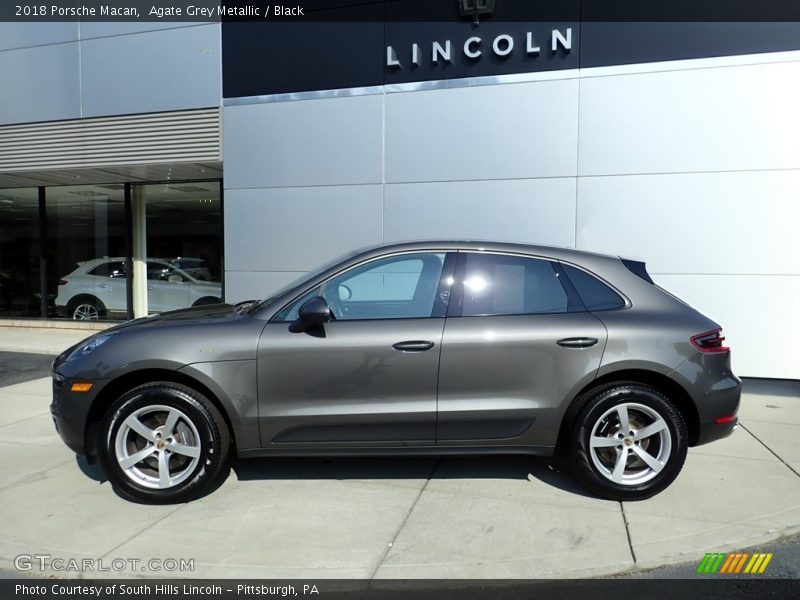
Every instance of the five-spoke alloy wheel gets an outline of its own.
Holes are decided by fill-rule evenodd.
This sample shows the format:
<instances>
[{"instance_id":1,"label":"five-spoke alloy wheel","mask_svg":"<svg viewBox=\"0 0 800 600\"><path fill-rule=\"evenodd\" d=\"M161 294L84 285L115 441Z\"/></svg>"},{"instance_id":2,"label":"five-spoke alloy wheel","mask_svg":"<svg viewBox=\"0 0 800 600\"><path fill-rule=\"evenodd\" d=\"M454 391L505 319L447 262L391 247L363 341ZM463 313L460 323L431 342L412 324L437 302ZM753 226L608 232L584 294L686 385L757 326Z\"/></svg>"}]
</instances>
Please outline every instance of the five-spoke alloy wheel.
<instances>
[{"instance_id":1,"label":"five-spoke alloy wheel","mask_svg":"<svg viewBox=\"0 0 800 600\"><path fill-rule=\"evenodd\" d=\"M573 464L577 476L592 490L605 497L620 500L636 500L650 497L667 487L675 478L683 465L687 450L687 428L681 415L669 399L654 389L639 383L617 383L594 391L579 414L572 434Z\"/></svg>"},{"instance_id":2,"label":"five-spoke alloy wheel","mask_svg":"<svg viewBox=\"0 0 800 600\"><path fill-rule=\"evenodd\" d=\"M96 320L105 318L106 312L105 306L97 299L89 296L85 296L78 300L71 302L68 307L68 311L73 320Z\"/></svg>"},{"instance_id":3,"label":"five-spoke alloy wheel","mask_svg":"<svg viewBox=\"0 0 800 600\"><path fill-rule=\"evenodd\" d=\"M218 477L225 464L230 444L228 428L218 409L205 396L190 388L178 384L162 382L139 386L121 396L106 414L99 454L105 470L114 485L122 495L135 500L151 502L181 502L198 496Z\"/></svg>"}]
</instances>

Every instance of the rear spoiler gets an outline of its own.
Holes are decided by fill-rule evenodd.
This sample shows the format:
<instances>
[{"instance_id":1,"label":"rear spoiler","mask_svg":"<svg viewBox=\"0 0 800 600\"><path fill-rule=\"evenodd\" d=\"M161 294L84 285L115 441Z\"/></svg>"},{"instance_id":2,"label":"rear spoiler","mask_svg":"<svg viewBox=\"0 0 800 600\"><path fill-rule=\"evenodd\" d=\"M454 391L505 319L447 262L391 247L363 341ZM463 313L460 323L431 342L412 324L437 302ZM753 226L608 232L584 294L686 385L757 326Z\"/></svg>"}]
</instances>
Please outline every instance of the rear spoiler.
<instances>
[{"instance_id":1,"label":"rear spoiler","mask_svg":"<svg viewBox=\"0 0 800 600\"><path fill-rule=\"evenodd\" d=\"M656 285L647 271L645 262L637 261L620 257L620 259L629 271L651 284Z\"/></svg>"}]
</instances>

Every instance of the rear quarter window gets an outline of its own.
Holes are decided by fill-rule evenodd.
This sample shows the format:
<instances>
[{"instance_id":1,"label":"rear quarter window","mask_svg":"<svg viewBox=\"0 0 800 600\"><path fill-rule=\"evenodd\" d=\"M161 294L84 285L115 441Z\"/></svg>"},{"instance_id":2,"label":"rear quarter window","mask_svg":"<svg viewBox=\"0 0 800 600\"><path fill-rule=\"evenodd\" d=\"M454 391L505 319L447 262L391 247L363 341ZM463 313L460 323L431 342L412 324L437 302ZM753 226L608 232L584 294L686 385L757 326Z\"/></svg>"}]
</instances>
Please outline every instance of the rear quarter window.
<instances>
[{"instance_id":1,"label":"rear quarter window","mask_svg":"<svg viewBox=\"0 0 800 600\"><path fill-rule=\"evenodd\" d=\"M625 306L625 302L622 297L607 285L594 276L578 268L562 263L562 267L581 298L588 311L597 311L618 309Z\"/></svg>"}]
</instances>

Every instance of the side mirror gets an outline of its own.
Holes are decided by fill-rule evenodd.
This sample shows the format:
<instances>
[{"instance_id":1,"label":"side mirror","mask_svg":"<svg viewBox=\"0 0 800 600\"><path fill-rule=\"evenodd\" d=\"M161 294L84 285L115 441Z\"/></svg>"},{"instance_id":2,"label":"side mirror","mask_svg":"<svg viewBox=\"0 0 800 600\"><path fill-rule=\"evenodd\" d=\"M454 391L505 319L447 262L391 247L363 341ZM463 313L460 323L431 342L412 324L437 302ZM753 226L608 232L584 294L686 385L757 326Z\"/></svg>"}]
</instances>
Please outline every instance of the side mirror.
<instances>
[{"instance_id":1,"label":"side mirror","mask_svg":"<svg viewBox=\"0 0 800 600\"><path fill-rule=\"evenodd\" d=\"M305 332L313 327L327 322L331 320L331 311L325 299L319 296L307 300L300 308L298 319L291 323L288 330L293 333Z\"/></svg>"},{"instance_id":2,"label":"side mirror","mask_svg":"<svg viewBox=\"0 0 800 600\"><path fill-rule=\"evenodd\" d=\"M173 283L183 283L183 278L179 275L175 274L168 276L168 282Z\"/></svg>"}]
</instances>

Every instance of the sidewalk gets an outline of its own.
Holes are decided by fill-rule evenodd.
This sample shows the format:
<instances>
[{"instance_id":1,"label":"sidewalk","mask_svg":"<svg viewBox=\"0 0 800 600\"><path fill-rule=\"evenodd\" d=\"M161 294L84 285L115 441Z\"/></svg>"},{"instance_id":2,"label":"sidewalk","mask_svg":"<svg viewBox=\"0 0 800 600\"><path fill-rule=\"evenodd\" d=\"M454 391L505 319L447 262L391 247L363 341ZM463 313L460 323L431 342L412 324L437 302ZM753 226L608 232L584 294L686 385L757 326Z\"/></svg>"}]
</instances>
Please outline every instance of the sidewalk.
<instances>
[{"instance_id":1,"label":"sidewalk","mask_svg":"<svg viewBox=\"0 0 800 600\"><path fill-rule=\"evenodd\" d=\"M76 460L55 434L49 412L49 380L41 379L0 388L0 570L11 571L15 555L41 553L61 558L128 559L194 559L194 570L186 573L130 569L84 576L290 578L522 578L598 576L702 559L705 552L723 552L757 546L769 552L771 540L800 531L800 382L747 380L740 414L742 425L727 440L691 449L682 473L669 489L646 502L622 503L592 498L549 461L516 456L395 458L271 459L236 461L224 485L203 499L184 505L146 507L118 499L98 468ZM15 349L48 347L55 353L85 332L48 334L18 332ZM2 329L0 345L9 345ZM79 574L59 572L54 575L72 577Z\"/></svg>"},{"instance_id":2,"label":"sidewalk","mask_svg":"<svg viewBox=\"0 0 800 600\"><path fill-rule=\"evenodd\" d=\"M16 327L0 326L0 351L21 352L56 355L68 347L97 332L109 325L96 323L86 324L83 328L80 323L69 323L72 328L38 326L26 327Z\"/></svg>"}]
</instances>

